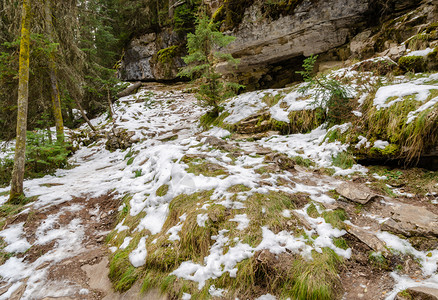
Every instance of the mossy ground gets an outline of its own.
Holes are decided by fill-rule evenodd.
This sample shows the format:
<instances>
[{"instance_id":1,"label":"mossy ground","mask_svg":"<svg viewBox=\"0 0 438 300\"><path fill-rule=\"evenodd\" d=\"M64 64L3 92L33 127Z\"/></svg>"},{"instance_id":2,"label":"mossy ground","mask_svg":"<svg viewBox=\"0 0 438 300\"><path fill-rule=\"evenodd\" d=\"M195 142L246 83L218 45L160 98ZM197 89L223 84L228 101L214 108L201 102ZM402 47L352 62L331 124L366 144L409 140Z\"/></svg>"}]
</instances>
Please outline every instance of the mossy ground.
<instances>
[{"instance_id":1,"label":"mossy ground","mask_svg":"<svg viewBox=\"0 0 438 300\"><path fill-rule=\"evenodd\" d=\"M268 292L281 298L294 297L298 299L334 299L340 294L338 272L342 261L332 250L324 248L322 253L312 252L312 260L303 259L300 255L294 255L288 260L287 267L278 268L260 261L256 252L253 256L238 263L237 277L231 278L227 272L216 279L209 279L204 288L199 289L196 282L188 281L169 274L185 261L202 264L214 242L212 236L217 235L220 230L227 229L230 243L224 246L224 252L237 244L236 239L255 248L262 240L262 226L266 226L275 233L285 230L291 231L298 235L303 234L302 225L298 219L283 216L281 212L302 207L309 201L308 195L300 193L292 194L271 191L266 194L255 193L249 196L245 202L245 212L250 222L246 229L237 230L238 223L228 221L238 214L242 214L241 210L230 209L218 204L212 199L213 191L205 191L187 195L181 195L174 198L169 205L169 214L162 231L158 234L153 236L147 244L148 253L145 265L135 269L129 262L128 254L137 246L140 237L146 235L146 232L134 232L138 218L129 216L129 195L124 200L125 204L119 215L119 220L125 220L124 225L129 224L132 240L126 249L119 249L111 256L110 267L110 277L116 290L125 291L137 280L142 281L142 291L157 289L173 298L181 298L184 292L191 294L193 299L210 299L209 288L213 283L218 288L224 288L228 291L225 297L253 298ZM232 200L236 201L239 194L250 193L249 187L239 184L229 188L226 192L233 193ZM343 217L342 212L323 212L323 217L336 227ZM127 235L123 232L110 234L108 241L111 245L119 246ZM168 230L178 224L183 224L179 240L169 240ZM208 218L204 227L200 226L197 219L199 214L207 214ZM343 247L342 239L335 242ZM187 216L183 221L179 218L183 215Z\"/></svg>"},{"instance_id":2,"label":"mossy ground","mask_svg":"<svg viewBox=\"0 0 438 300\"><path fill-rule=\"evenodd\" d=\"M362 133L372 145L377 140L389 141L389 145L383 149L373 147L369 148L361 147L362 148L349 147L353 154L359 158L371 158L404 159L407 163L411 163L415 164L420 156L425 153L438 143L438 114L435 113L438 108L438 103L430 108L419 112L412 122L407 122L409 113L416 110L423 103L416 100L414 96L410 96L404 97L402 101L393 104L388 108L377 109L372 103L374 95L370 95L363 105L364 117L351 131L348 136L344 139L352 145L356 145L359 141L358 136ZM429 97L426 101L438 96L438 87L437 90L431 90Z\"/></svg>"}]
</instances>

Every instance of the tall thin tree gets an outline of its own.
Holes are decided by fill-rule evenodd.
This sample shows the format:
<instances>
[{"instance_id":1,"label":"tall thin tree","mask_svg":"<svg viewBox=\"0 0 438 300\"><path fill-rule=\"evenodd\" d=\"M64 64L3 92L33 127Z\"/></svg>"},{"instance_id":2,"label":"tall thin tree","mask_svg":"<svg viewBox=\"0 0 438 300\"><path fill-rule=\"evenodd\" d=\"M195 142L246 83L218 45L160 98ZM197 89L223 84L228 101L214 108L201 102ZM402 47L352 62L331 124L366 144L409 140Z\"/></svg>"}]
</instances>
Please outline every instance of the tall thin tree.
<instances>
[{"instance_id":1,"label":"tall thin tree","mask_svg":"<svg viewBox=\"0 0 438 300\"><path fill-rule=\"evenodd\" d=\"M28 100L29 67L30 47L30 37L31 9L30 0L23 0L21 34L19 61L19 75L18 98L17 126L16 133L17 134L16 143L13 172L12 173L11 188L9 201L13 201L23 196L23 185L25 166L26 136L27 124Z\"/></svg>"},{"instance_id":2,"label":"tall thin tree","mask_svg":"<svg viewBox=\"0 0 438 300\"><path fill-rule=\"evenodd\" d=\"M49 55L49 72L51 87L51 92L52 106L56 129L57 138L58 142L64 142L64 129L62 112L61 108L60 95L58 85L56 59L54 51L51 51ZM45 29L48 36L50 42L53 43L54 41L52 23L51 0L45 0Z\"/></svg>"}]
</instances>

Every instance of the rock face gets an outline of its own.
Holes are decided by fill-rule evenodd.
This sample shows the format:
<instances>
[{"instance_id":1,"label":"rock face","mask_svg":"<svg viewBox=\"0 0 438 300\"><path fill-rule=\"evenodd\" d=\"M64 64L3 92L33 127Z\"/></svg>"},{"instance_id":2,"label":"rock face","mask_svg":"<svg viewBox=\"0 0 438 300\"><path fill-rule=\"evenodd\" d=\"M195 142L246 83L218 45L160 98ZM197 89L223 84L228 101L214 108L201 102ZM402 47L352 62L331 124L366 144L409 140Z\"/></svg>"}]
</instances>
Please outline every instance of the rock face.
<instances>
[{"instance_id":1,"label":"rock face","mask_svg":"<svg viewBox=\"0 0 438 300\"><path fill-rule=\"evenodd\" d=\"M336 0L332 1L316 0L300 0L295 8L288 14L273 19L263 11L264 0L247 0L242 3L245 7L242 20L239 24L234 24L232 30L226 33L235 36L236 40L225 49L220 49L241 60L237 70L224 63L217 66L218 70L231 77L235 77L245 84L256 87L281 87L300 78L294 72L301 67L303 58L312 54L321 54L321 61L343 61L352 56L361 57L369 57L377 51L383 51L389 49L387 54L394 60L403 50L392 47L393 42L401 42L390 36L389 28L375 28L380 17L392 20L396 17L412 10L420 5L421 0L386 0L384 10L379 0ZM161 32L146 34L131 41L123 58L120 74L120 79L129 81L165 80L176 79L177 69L183 65L181 58L184 54L183 36L179 36L169 28L160 28ZM224 0L203 0L212 15L220 15L228 3ZM168 48L173 45L180 45L177 53L165 62L160 61L158 51ZM402 36L415 34L417 29L414 19L413 23L398 25ZM431 0L425 0L422 5L423 9L418 14L430 14L434 6ZM430 21L428 16L421 17L416 19L422 24Z\"/></svg>"},{"instance_id":2,"label":"rock face","mask_svg":"<svg viewBox=\"0 0 438 300\"><path fill-rule=\"evenodd\" d=\"M174 33L169 30L165 30L160 33L149 33L132 40L128 46L123 59L119 74L119 79L126 81L152 81L171 80L175 79L179 69L183 64L180 51L183 47L179 46L181 44L181 40L176 33ZM165 59L161 58L158 52L163 49L170 49L171 46L176 46L176 48L172 49Z\"/></svg>"},{"instance_id":3,"label":"rock face","mask_svg":"<svg viewBox=\"0 0 438 300\"><path fill-rule=\"evenodd\" d=\"M394 206L393 209L391 218L382 225L382 229L405 235L406 236L438 236L438 215L435 214L423 207L416 206L405 204L399 204L401 205Z\"/></svg>"},{"instance_id":4,"label":"rock face","mask_svg":"<svg viewBox=\"0 0 438 300\"><path fill-rule=\"evenodd\" d=\"M310 1L306 0L296 8L292 15L284 16L274 21L264 18L260 18L260 11L255 4L247 10L243 21L237 29L233 31L232 35L236 36L236 41L229 45L226 51L241 59L238 72L251 72L275 63L287 60L298 56L322 53L346 43L349 37L358 27L365 22L365 17L369 9L369 0ZM233 71L222 65L222 70Z\"/></svg>"}]
</instances>

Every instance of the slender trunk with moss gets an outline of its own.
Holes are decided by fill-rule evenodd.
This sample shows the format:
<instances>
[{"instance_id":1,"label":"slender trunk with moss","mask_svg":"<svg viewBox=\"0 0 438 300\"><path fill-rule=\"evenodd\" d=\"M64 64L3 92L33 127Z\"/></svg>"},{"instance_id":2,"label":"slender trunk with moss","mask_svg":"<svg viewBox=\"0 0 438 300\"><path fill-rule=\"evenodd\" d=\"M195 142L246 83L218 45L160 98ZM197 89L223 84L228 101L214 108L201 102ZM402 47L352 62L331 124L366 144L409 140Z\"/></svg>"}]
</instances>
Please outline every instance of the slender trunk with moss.
<instances>
[{"instance_id":1,"label":"slender trunk with moss","mask_svg":"<svg viewBox=\"0 0 438 300\"><path fill-rule=\"evenodd\" d=\"M23 190L23 184L25 168L26 135L27 125L28 99L29 70L30 42L30 29L31 13L30 0L23 0L23 9L21 35L19 62L19 77L17 119L17 133L14 162L14 166L12 174L10 196L9 201L14 201L24 195Z\"/></svg>"},{"instance_id":2,"label":"slender trunk with moss","mask_svg":"<svg viewBox=\"0 0 438 300\"><path fill-rule=\"evenodd\" d=\"M107 99L109 110L109 114L112 122L114 119L114 114L111 98L111 94L109 89L107 86Z\"/></svg>"},{"instance_id":3,"label":"slender trunk with moss","mask_svg":"<svg viewBox=\"0 0 438 300\"><path fill-rule=\"evenodd\" d=\"M92 124L86 115L84 110L81 105L79 101L76 98L74 99L77 106L78 107L81 114L84 119L93 131L96 131L96 129Z\"/></svg>"},{"instance_id":4,"label":"slender trunk with moss","mask_svg":"<svg viewBox=\"0 0 438 300\"><path fill-rule=\"evenodd\" d=\"M56 66L55 55L52 51L49 56L49 69L51 88L51 94L53 113L55 121L57 139L60 143L64 141L64 129L60 98L60 95L58 85ZM52 18L50 4L50 0L45 0L45 21L46 31L48 35L50 42L53 43L53 39Z\"/></svg>"}]
</instances>

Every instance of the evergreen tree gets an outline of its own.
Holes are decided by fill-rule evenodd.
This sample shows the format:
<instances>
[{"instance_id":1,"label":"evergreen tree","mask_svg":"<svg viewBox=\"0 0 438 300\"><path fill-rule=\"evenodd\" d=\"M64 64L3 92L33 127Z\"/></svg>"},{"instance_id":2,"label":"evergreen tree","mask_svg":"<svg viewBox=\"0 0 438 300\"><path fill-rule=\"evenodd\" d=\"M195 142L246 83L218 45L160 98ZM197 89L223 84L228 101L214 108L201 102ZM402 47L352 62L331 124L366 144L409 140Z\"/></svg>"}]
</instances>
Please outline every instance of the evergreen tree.
<instances>
[{"instance_id":1,"label":"evergreen tree","mask_svg":"<svg viewBox=\"0 0 438 300\"><path fill-rule=\"evenodd\" d=\"M30 0L23 0L23 8L22 19L21 36L19 62L19 76L18 99L17 133L13 171L12 173L11 188L9 201L13 201L23 196L23 185L25 166L26 136L27 123L28 103L29 64L30 38L31 9Z\"/></svg>"},{"instance_id":2,"label":"evergreen tree","mask_svg":"<svg viewBox=\"0 0 438 300\"><path fill-rule=\"evenodd\" d=\"M57 140L62 143L64 140L64 129L62 112L61 107L60 94L58 84L56 60L54 51L52 51L48 54L49 58L49 70L50 82L52 94L52 106L56 129ZM48 38L51 43L53 43L52 13L51 4L51 0L45 0L45 25Z\"/></svg>"},{"instance_id":3,"label":"evergreen tree","mask_svg":"<svg viewBox=\"0 0 438 300\"><path fill-rule=\"evenodd\" d=\"M221 74L217 72L215 67L218 62L226 61L236 66L239 61L233 58L231 54L222 53L216 50L228 45L235 40L235 37L225 35L218 30L218 25L205 16L201 16L197 21L195 32L187 34L187 43L188 55L183 58L187 66L180 70L179 76L186 76L192 79L199 77L203 78L197 95L200 105L211 108L210 112L212 117L217 117L221 110L220 104L223 100L235 94L239 88L244 87L238 84L224 81Z\"/></svg>"}]
</instances>

